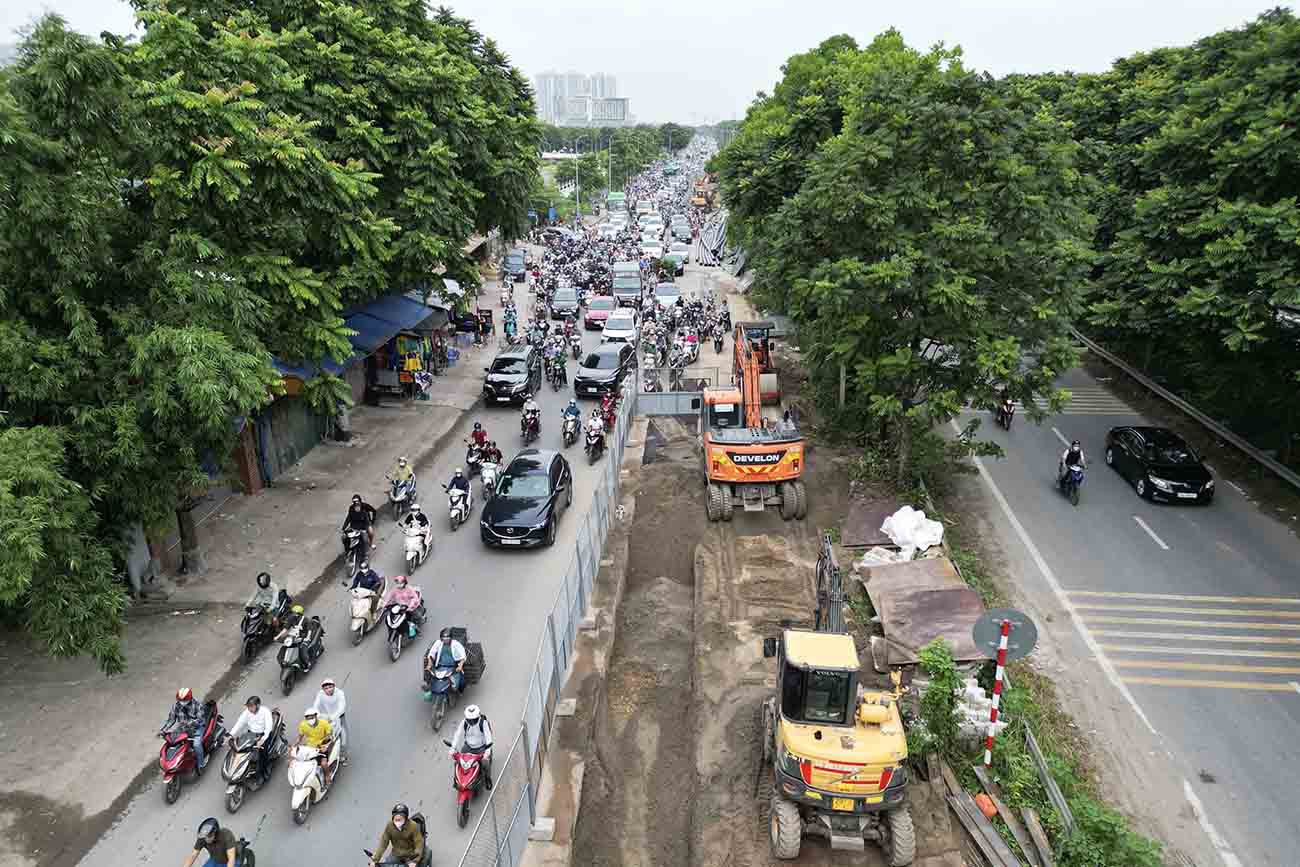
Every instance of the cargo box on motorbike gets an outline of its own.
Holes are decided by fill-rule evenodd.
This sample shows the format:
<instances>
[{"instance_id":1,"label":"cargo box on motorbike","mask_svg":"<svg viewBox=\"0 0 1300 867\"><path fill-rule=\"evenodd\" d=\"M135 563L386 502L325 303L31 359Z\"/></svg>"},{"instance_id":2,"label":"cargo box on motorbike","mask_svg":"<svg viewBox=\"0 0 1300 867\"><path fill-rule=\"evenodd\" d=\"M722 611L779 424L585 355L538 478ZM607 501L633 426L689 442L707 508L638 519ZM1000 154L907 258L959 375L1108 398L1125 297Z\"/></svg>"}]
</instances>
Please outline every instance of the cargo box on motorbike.
<instances>
[{"instance_id":1,"label":"cargo box on motorbike","mask_svg":"<svg viewBox=\"0 0 1300 867\"><path fill-rule=\"evenodd\" d=\"M468 630L464 627L445 627L451 630L452 639L459 642L465 647L467 657L464 670L466 685L473 685L478 683L486 669L485 655L481 643L471 642L468 638ZM425 651L425 657L431 650L436 641L430 643Z\"/></svg>"}]
</instances>

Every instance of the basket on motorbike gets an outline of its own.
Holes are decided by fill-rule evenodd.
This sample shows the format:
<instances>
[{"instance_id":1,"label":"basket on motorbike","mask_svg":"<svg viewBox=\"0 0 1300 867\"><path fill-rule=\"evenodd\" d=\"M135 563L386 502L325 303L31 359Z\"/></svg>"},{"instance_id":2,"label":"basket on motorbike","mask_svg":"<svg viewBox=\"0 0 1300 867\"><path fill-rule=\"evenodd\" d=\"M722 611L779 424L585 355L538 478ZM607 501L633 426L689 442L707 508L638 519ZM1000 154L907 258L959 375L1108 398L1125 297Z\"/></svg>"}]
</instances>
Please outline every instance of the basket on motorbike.
<instances>
[{"instance_id":1,"label":"basket on motorbike","mask_svg":"<svg viewBox=\"0 0 1300 867\"><path fill-rule=\"evenodd\" d=\"M486 662L482 644L477 642L471 642L468 637L468 630L464 627L448 626L453 640L459 642L466 650L466 660L464 670L466 686L475 685L481 678L486 668ZM426 657L436 642L431 642L425 652Z\"/></svg>"}]
</instances>

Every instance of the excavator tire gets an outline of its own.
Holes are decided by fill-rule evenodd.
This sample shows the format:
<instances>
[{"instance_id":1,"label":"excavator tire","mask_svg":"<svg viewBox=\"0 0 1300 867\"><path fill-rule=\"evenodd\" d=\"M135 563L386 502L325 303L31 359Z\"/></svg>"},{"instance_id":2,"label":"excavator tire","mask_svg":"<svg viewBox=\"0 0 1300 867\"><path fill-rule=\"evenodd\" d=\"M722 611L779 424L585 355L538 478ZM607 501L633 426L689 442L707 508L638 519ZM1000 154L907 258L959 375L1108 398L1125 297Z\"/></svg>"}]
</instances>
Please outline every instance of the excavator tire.
<instances>
[{"instance_id":1,"label":"excavator tire","mask_svg":"<svg viewBox=\"0 0 1300 867\"><path fill-rule=\"evenodd\" d=\"M467 656L464 672L467 686L477 684L485 671L486 663L484 652L481 643L472 642L465 644Z\"/></svg>"},{"instance_id":2,"label":"excavator tire","mask_svg":"<svg viewBox=\"0 0 1300 867\"><path fill-rule=\"evenodd\" d=\"M802 480L797 480L792 483L795 490L796 500L796 505L795 518L799 520L806 518L808 505L806 486Z\"/></svg>"},{"instance_id":3,"label":"excavator tire","mask_svg":"<svg viewBox=\"0 0 1300 867\"><path fill-rule=\"evenodd\" d=\"M719 486L721 502L721 507L720 516L722 521L727 522L731 522L733 515L733 505L730 493L726 487Z\"/></svg>"},{"instance_id":4,"label":"excavator tire","mask_svg":"<svg viewBox=\"0 0 1300 867\"><path fill-rule=\"evenodd\" d=\"M707 490L706 513L709 521L713 522L721 519L722 501L722 495L720 489L715 484L707 484Z\"/></svg>"},{"instance_id":5,"label":"excavator tire","mask_svg":"<svg viewBox=\"0 0 1300 867\"><path fill-rule=\"evenodd\" d=\"M796 804L784 798L774 789L771 797L770 818L770 846L772 856L778 860L797 860L800 851L802 838L802 821Z\"/></svg>"},{"instance_id":6,"label":"excavator tire","mask_svg":"<svg viewBox=\"0 0 1300 867\"><path fill-rule=\"evenodd\" d=\"M910 810L907 806L886 813L885 819L889 828L889 843L885 854L890 867L910 867L914 862L916 845L915 831Z\"/></svg>"},{"instance_id":7,"label":"excavator tire","mask_svg":"<svg viewBox=\"0 0 1300 867\"><path fill-rule=\"evenodd\" d=\"M780 486L781 503L780 504L780 513L783 520L789 521L795 518L797 511L797 496L794 485L788 482L783 482Z\"/></svg>"}]
</instances>

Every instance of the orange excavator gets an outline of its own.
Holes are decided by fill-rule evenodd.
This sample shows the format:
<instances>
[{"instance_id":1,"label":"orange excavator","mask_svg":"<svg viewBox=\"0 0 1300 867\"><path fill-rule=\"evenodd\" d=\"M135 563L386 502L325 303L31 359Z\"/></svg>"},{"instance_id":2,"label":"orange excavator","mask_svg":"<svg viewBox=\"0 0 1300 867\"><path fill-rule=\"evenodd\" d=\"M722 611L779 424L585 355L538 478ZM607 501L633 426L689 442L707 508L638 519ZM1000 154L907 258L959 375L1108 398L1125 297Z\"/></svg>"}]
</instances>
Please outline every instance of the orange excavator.
<instances>
[{"instance_id":1,"label":"orange excavator","mask_svg":"<svg viewBox=\"0 0 1300 867\"><path fill-rule=\"evenodd\" d=\"M748 511L762 511L769 506L777 506L784 520L803 519L807 512L807 493L801 477L804 466L804 440L788 412L766 417L763 410L764 402L779 404L781 396L770 336L775 327L771 321L735 323L733 339L733 384L706 388L703 393L700 428L702 432L706 482L708 490L707 511L710 521L730 521L737 505Z\"/></svg>"}]
</instances>

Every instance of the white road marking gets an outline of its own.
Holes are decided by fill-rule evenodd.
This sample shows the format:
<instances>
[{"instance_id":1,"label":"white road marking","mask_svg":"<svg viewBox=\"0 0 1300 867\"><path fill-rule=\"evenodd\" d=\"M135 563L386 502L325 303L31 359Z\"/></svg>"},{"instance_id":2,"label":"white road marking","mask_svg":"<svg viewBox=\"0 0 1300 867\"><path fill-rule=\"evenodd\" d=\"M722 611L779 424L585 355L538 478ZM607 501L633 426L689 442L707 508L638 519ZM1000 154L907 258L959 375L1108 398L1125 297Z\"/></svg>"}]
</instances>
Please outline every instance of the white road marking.
<instances>
[{"instance_id":1,"label":"white road marking","mask_svg":"<svg viewBox=\"0 0 1300 867\"><path fill-rule=\"evenodd\" d=\"M1158 736L1158 732L1138 703L1075 609L1067 594L1026 530L1017 517L980 458L971 457L975 467L1051 589L1058 603L1067 614L1082 640L1094 656L1117 694L1121 695L1152 734ZM960 428L954 420L949 422L954 432L960 433Z\"/></svg>"},{"instance_id":2,"label":"white road marking","mask_svg":"<svg viewBox=\"0 0 1300 867\"><path fill-rule=\"evenodd\" d=\"M1242 487L1238 485L1234 482L1230 480L1223 480L1231 487L1240 494L1247 497L1247 492Z\"/></svg>"},{"instance_id":3,"label":"white road marking","mask_svg":"<svg viewBox=\"0 0 1300 867\"><path fill-rule=\"evenodd\" d=\"M1141 517L1134 515L1133 518L1136 523L1155 541L1158 546L1164 550L1170 550L1170 548L1150 527Z\"/></svg>"},{"instance_id":4,"label":"white road marking","mask_svg":"<svg viewBox=\"0 0 1300 867\"><path fill-rule=\"evenodd\" d=\"M1064 445L1068 448L1070 444L1070 441L1066 439L1059 429L1054 426L1051 429L1052 431L1061 442Z\"/></svg>"},{"instance_id":5,"label":"white road marking","mask_svg":"<svg viewBox=\"0 0 1300 867\"><path fill-rule=\"evenodd\" d=\"M1259 658L1300 659L1300 653L1292 653L1281 651L1251 650L1237 650L1221 648L1199 648L1153 645L1101 645L1105 650L1121 653L1143 653L1169 655L1190 655Z\"/></svg>"},{"instance_id":6,"label":"white road marking","mask_svg":"<svg viewBox=\"0 0 1300 867\"><path fill-rule=\"evenodd\" d=\"M1242 863L1231 847L1218 831L1210 822L1199 799L1188 780L1184 779L1184 791L1186 799L1193 809L1200 825L1211 841L1226 867L1242 867Z\"/></svg>"}]
</instances>

